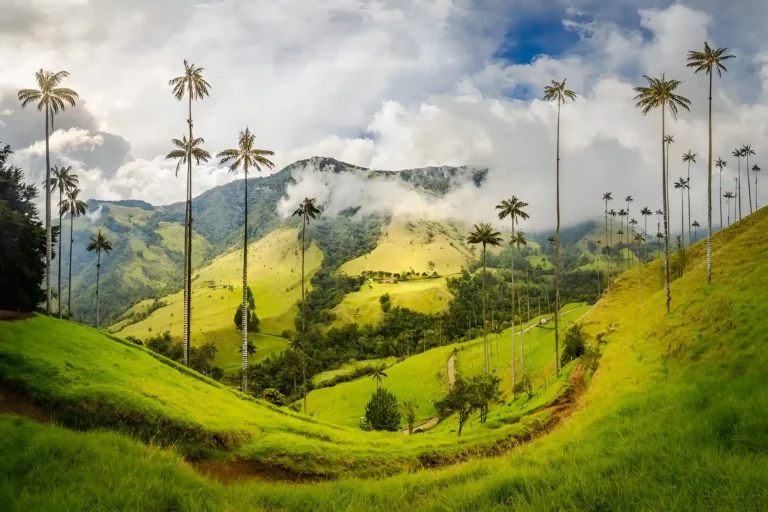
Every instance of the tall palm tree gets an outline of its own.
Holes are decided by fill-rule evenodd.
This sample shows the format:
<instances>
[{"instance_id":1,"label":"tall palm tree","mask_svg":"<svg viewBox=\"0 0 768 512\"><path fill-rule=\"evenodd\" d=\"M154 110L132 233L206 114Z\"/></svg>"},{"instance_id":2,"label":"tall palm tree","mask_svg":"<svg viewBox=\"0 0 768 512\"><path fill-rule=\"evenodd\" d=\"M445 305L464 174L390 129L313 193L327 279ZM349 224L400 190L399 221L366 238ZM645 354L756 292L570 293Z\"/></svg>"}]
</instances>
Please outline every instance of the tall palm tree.
<instances>
[{"instance_id":1,"label":"tall palm tree","mask_svg":"<svg viewBox=\"0 0 768 512\"><path fill-rule=\"evenodd\" d=\"M560 280L560 192L559 184L560 171L560 117L561 105L565 104L568 99L576 101L576 93L565 88L566 78L562 82L552 81L551 85L544 87L544 101L557 101L557 129L556 152L556 215L557 219L555 239L555 374L559 376L559 325L558 321L560 300L559 288Z\"/></svg>"},{"instance_id":2,"label":"tall palm tree","mask_svg":"<svg viewBox=\"0 0 768 512\"><path fill-rule=\"evenodd\" d=\"M482 281L483 303L483 321L484 343L484 372L488 371L487 325L486 310L486 249L488 245L493 246L499 246L501 242L501 236L499 232L495 231L491 225L487 223L482 223L474 226L473 230L469 233L468 242L472 244L482 244L483 249L482 254L483 276Z\"/></svg>"},{"instance_id":3,"label":"tall palm tree","mask_svg":"<svg viewBox=\"0 0 768 512\"><path fill-rule=\"evenodd\" d=\"M608 241L608 202L613 200L611 192L605 192L602 198L605 203L605 236L606 244ZM610 259L608 259L608 273L610 273Z\"/></svg>"},{"instance_id":4,"label":"tall palm tree","mask_svg":"<svg viewBox=\"0 0 768 512\"><path fill-rule=\"evenodd\" d=\"M636 219L632 218L629 223L631 227L629 231L628 230L628 241L632 241L629 238L635 231L637 226L638 222ZM632 259L631 258L631 246L627 248L630 252L628 256L629 267L631 268ZM638 261L640 265L639 251L638 249Z\"/></svg>"},{"instance_id":5,"label":"tall palm tree","mask_svg":"<svg viewBox=\"0 0 768 512\"><path fill-rule=\"evenodd\" d=\"M609 234L610 240L608 245L613 246L612 239L613 234L613 230L612 226L613 220L617 215L617 212L613 209L612 209L608 212L610 216L610 229Z\"/></svg>"},{"instance_id":6,"label":"tall palm tree","mask_svg":"<svg viewBox=\"0 0 768 512\"><path fill-rule=\"evenodd\" d=\"M87 247L88 252L97 251L97 271L96 294L96 328L99 329L99 288L100 266L100 258L102 250L107 254L112 251L113 248L111 243L107 238L103 231L100 228L96 237L90 237L90 241Z\"/></svg>"},{"instance_id":7,"label":"tall palm tree","mask_svg":"<svg viewBox=\"0 0 768 512\"><path fill-rule=\"evenodd\" d=\"M711 226L712 200L712 172L713 158L712 147L713 143L712 116L712 104L713 72L717 73L720 78L723 71L728 72L723 62L735 56L726 54L727 48L712 49L706 41L703 51L689 51L687 59L687 67L693 68L696 74L703 70L709 77L709 91L708 100L709 104L708 131L708 230L707 253L707 282L711 285L712 265L712 251L711 244L712 230ZM721 216L721 229L722 227L722 214Z\"/></svg>"},{"instance_id":8,"label":"tall palm tree","mask_svg":"<svg viewBox=\"0 0 768 512\"><path fill-rule=\"evenodd\" d=\"M691 224L694 229L694 244L697 240L697 231L700 226L699 222L695 220Z\"/></svg>"},{"instance_id":9,"label":"tall palm tree","mask_svg":"<svg viewBox=\"0 0 768 512\"><path fill-rule=\"evenodd\" d=\"M630 208L631 201L633 203L633 199L631 195L627 195L629 196L626 196L625 201L627 204L627 208L626 212L627 218L627 230L629 231Z\"/></svg>"},{"instance_id":10,"label":"tall palm tree","mask_svg":"<svg viewBox=\"0 0 768 512\"><path fill-rule=\"evenodd\" d=\"M247 347L247 307L248 303L247 292L247 260L248 238L248 219L247 215L248 203L248 177L249 169L253 168L260 172L262 166L271 169L275 166L267 157L274 155L273 151L255 148L255 136L246 126L245 130L240 131L238 138L238 147L234 149L227 149L217 154L221 164L229 164L229 172L237 172L242 166L244 173L244 221L243 266L242 337L242 346ZM242 391L247 392L247 379L248 357L245 349L242 354Z\"/></svg>"},{"instance_id":11,"label":"tall palm tree","mask_svg":"<svg viewBox=\"0 0 768 512\"><path fill-rule=\"evenodd\" d=\"M657 233L661 232L661 216L663 215L663 211L659 209L657 209L655 213L657 216Z\"/></svg>"},{"instance_id":12,"label":"tall palm tree","mask_svg":"<svg viewBox=\"0 0 768 512\"><path fill-rule=\"evenodd\" d=\"M639 282L638 280L639 290L639 301L642 306L642 264L638 264L638 276ZM634 241L635 241L638 247L639 252L639 246L645 242L643 235L639 233L635 233L634 237Z\"/></svg>"},{"instance_id":13,"label":"tall palm tree","mask_svg":"<svg viewBox=\"0 0 768 512\"><path fill-rule=\"evenodd\" d=\"M737 199L738 211L738 216L741 221L741 187L741 181L740 158L745 156L741 148L736 148L732 153L733 156L737 157L738 163L738 168L736 184L735 192Z\"/></svg>"},{"instance_id":14,"label":"tall palm tree","mask_svg":"<svg viewBox=\"0 0 768 512\"><path fill-rule=\"evenodd\" d=\"M735 196L734 196L733 192L728 191L722 196L726 199L727 207L727 213L728 227L730 227L730 202L732 198L733 200Z\"/></svg>"},{"instance_id":15,"label":"tall palm tree","mask_svg":"<svg viewBox=\"0 0 768 512\"><path fill-rule=\"evenodd\" d=\"M597 300L599 300L601 296L600 287L600 272L599 261L598 259L598 264L596 265L597 271L598 291ZM599 256L600 252L600 247L602 243L602 241L598 239L595 243L596 245L596 252Z\"/></svg>"},{"instance_id":16,"label":"tall palm tree","mask_svg":"<svg viewBox=\"0 0 768 512\"><path fill-rule=\"evenodd\" d=\"M666 135L665 139L666 147L666 199L668 207L667 211L665 215L667 223L671 223L671 214L669 211L671 208L671 203L669 195L671 175L670 172L670 157L671 153L670 148L671 144L675 142L673 135Z\"/></svg>"},{"instance_id":17,"label":"tall palm tree","mask_svg":"<svg viewBox=\"0 0 768 512\"><path fill-rule=\"evenodd\" d=\"M644 219L644 232L647 233L647 220L648 216L652 215L653 213L647 206L642 208L640 213L643 215ZM645 245L644 248L644 259L647 263L647 245Z\"/></svg>"},{"instance_id":18,"label":"tall palm tree","mask_svg":"<svg viewBox=\"0 0 768 512\"><path fill-rule=\"evenodd\" d=\"M755 200L755 210L759 209L758 208L758 173L761 172L761 168L760 168L757 164L753 165L752 170L755 174L755 183L756 187Z\"/></svg>"},{"instance_id":19,"label":"tall palm tree","mask_svg":"<svg viewBox=\"0 0 768 512\"><path fill-rule=\"evenodd\" d=\"M183 363L189 367L189 351L191 318L188 307L191 303L191 279L189 273L192 261L188 258L191 254L191 238L189 230L191 229L191 218L189 214L191 210L191 200L188 190L185 218L185 224L184 241L185 245L184 254L184 320L183 349ZM192 160L199 165L201 161L208 162L211 158L211 154L200 146L205 143L203 138L189 139L185 136L180 139L171 139L172 144L177 148L166 154L166 159L177 159L176 177L182 164L187 164L189 172ZM191 186L188 178L187 187Z\"/></svg>"},{"instance_id":20,"label":"tall palm tree","mask_svg":"<svg viewBox=\"0 0 768 512\"><path fill-rule=\"evenodd\" d=\"M61 284L62 239L63 237L62 226L62 217L65 212L62 208L64 199L63 196L71 190L77 187L79 181L77 175L71 172L71 166L61 167L54 166L51 170L53 176L50 180L49 186L53 189L58 189L59 193L59 199L58 204L59 208L59 235L58 239L59 245L57 257L58 261L58 310L59 318L61 318L62 303Z\"/></svg>"},{"instance_id":21,"label":"tall palm tree","mask_svg":"<svg viewBox=\"0 0 768 512\"><path fill-rule=\"evenodd\" d=\"M517 234L512 236L510 241L510 245L515 246L519 253L521 247L527 246L527 241L522 231L518 230ZM521 363L521 375L524 376L525 372L524 345L524 333L522 319L522 309L520 309L521 322L520 323L520 341ZM515 364L515 360L513 356L513 365ZM518 303L520 302L520 298L518 295ZM513 350L514 352L514 345Z\"/></svg>"},{"instance_id":22,"label":"tall palm tree","mask_svg":"<svg viewBox=\"0 0 768 512\"><path fill-rule=\"evenodd\" d=\"M688 187L688 182L685 178L680 177L678 181L674 183L674 188L681 190L681 233L683 233L682 238L681 248L684 254L684 249L685 245L684 241L685 223L685 199L684 192Z\"/></svg>"},{"instance_id":23,"label":"tall palm tree","mask_svg":"<svg viewBox=\"0 0 768 512\"><path fill-rule=\"evenodd\" d=\"M720 229L722 229L723 220L722 211L722 200L723 196L722 189L722 174L723 170L727 165L726 161L722 160L722 158L718 158L717 162L715 164L719 169L719 202L720 224ZM708 241L708 260L711 259L711 241ZM709 234L708 235L708 240L711 234L711 218L710 220L708 230ZM711 268L711 261L708 261L708 268ZM711 181L711 175L710 177L710 183ZM711 182L710 184L710 190L711 188ZM711 217L711 211L709 216ZM711 189L709 192L711 193Z\"/></svg>"},{"instance_id":24,"label":"tall palm tree","mask_svg":"<svg viewBox=\"0 0 768 512\"><path fill-rule=\"evenodd\" d=\"M649 85L635 88L636 96L636 106L645 115L657 108L661 108L662 112L662 154L663 208L665 243L665 283L666 309L669 314L671 307L671 298L669 274L669 227L668 214L667 173L665 153L666 151L665 144L669 144L666 133L666 112L668 107L674 119L676 119L679 108L690 110L690 100L675 93L681 82L677 80L667 80L663 74L660 78L645 77Z\"/></svg>"},{"instance_id":25,"label":"tall palm tree","mask_svg":"<svg viewBox=\"0 0 768 512\"><path fill-rule=\"evenodd\" d=\"M37 103L37 111L45 111L45 135L46 157L45 184L46 240L46 314L51 315L51 271L52 249L51 204L50 171L51 173L49 141L50 131L53 125L53 116L65 110L67 104L74 107L79 96L73 89L59 87L64 78L70 77L67 71L52 72L41 69L34 74L38 89L23 89L18 92L18 99L21 103L22 109L31 103Z\"/></svg>"},{"instance_id":26,"label":"tall palm tree","mask_svg":"<svg viewBox=\"0 0 768 512\"><path fill-rule=\"evenodd\" d=\"M623 231L624 221L624 217L628 216L626 210L622 209L619 210L618 215L622 219L620 223L622 228L621 231L622 236L625 232ZM622 257L622 267L626 266L626 257ZM623 239L624 238L620 236L619 246L620 244L621 246Z\"/></svg>"},{"instance_id":27,"label":"tall palm tree","mask_svg":"<svg viewBox=\"0 0 768 512\"><path fill-rule=\"evenodd\" d=\"M619 244L621 245L623 241L623 237L624 233L623 229L620 228L617 232L617 234L619 237Z\"/></svg>"},{"instance_id":28,"label":"tall palm tree","mask_svg":"<svg viewBox=\"0 0 768 512\"><path fill-rule=\"evenodd\" d=\"M683 162L688 164L688 171L687 175L688 189L687 195L688 207L688 219L690 220L691 216L690 207L690 169L691 163L696 163L697 154L693 153L689 150L688 153L684 154L682 158ZM688 232L688 244L691 245L691 231L689 225Z\"/></svg>"},{"instance_id":29,"label":"tall palm tree","mask_svg":"<svg viewBox=\"0 0 768 512\"><path fill-rule=\"evenodd\" d=\"M512 228L510 245L514 246L513 242L515 230L515 224L520 220L526 220L530 216L522 209L528 206L528 203L522 201L513 195L511 199L503 200L500 204L496 205L499 219L503 220L509 216ZM515 293L514 270L514 255L511 264L511 300L511 323L512 367L512 387L513 391L516 384L515 365L516 358L515 351L515 324L514 320L515 310Z\"/></svg>"},{"instance_id":30,"label":"tall palm tree","mask_svg":"<svg viewBox=\"0 0 768 512\"><path fill-rule=\"evenodd\" d=\"M310 221L315 219L320 212L315 205L317 200L314 198L305 198L299 205L297 209L293 212L292 216L302 218L302 248L301 246L302 260L301 276L302 282L301 289L302 305L302 338L306 335L306 322L304 305L305 299L305 240L306 228Z\"/></svg>"},{"instance_id":31,"label":"tall palm tree","mask_svg":"<svg viewBox=\"0 0 768 512\"><path fill-rule=\"evenodd\" d=\"M749 157L755 155L756 153L751 147L751 145L744 145L742 148L742 155L746 157L746 172L748 188L748 197L750 209L750 214L754 213L752 209L751 192L751 187L748 173L750 168L749 165Z\"/></svg>"},{"instance_id":32,"label":"tall palm tree","mask_svg":"<svg viewBox=\"0 0 768 512\"><path fill-rule=\"evenodd\" d=\"M185 207L184 256L184 308L183 331L184 364L189 365L189 348L191 328L191 300L192 234L192 156L185 159L187 166L186 195ZM192 99L201 100L209 95L210 84L203 77L203 69L190 64L184 59L184 74L170 80L168 85L172 87L172 93L177 100L182 101L186 95L188 102L188 139L193 145L195 140L203 143L203 139L194 139L193 134ZM177 176L179 168L177 164ZM184 146L182 150L188 149Z\"/></svg>"},{"instance_id":33,"label":"tall palm tree","mask_svg":"<svg viewBox=\"0 0 768 512\"><path fill-rule=\"evenodd\" d=\"M87 204L77 198L81 190L74 188L67 191L67 197L61 204L61 210L70 215L70 233L69 256L68 291L67 314L68 320L72 318L71 302L72 282L72 255L74 238L73 235L73 222L75 217L86 214ZM61 303L61 294L58 299ZM62 233L58 234L61 238Z\"/></svg>"},{"instance_id":34,"label":"tall palm tree","mask_svg":"<svg viewBox=\"0 0 768 512\"><path fill-rule=\"evenodd\" d=\"M382 382L383 378L389 377L384 371L385 369L384 365L375 366L372 370L372 380L376 381L377 391L378 391Z\"/></svg>"}]
</instances>

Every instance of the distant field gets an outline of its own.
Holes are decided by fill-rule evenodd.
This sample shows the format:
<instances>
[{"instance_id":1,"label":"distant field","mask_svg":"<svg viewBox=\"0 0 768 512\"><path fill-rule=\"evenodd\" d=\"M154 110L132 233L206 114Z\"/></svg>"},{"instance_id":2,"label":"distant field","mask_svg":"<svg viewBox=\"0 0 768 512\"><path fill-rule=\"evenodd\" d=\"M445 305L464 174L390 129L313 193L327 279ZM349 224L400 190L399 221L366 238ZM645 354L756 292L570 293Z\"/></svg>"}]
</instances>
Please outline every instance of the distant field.
<instances>
[{"instance_id":1,"label":"distant field","mask_svg":"<svg viewBox=\"0 0 768 512\"><path fill-rule=\"evenodd\" d=\"M342 301L333 311L337 317L334 326L341 326L349 323L368 324L375 324L382 320L384 314L379 299L385 294L389 294L392 306L404 307L422 313L437 313L447 308L449 303L453 298L447 287L447 277L435 279L423 279L401 282L394 284L381 284L373 282L367 282L363 284L360 291L347 294Z\"/></svg>"},{"instance_id":2,"label":"distant field","mask_svg":"<svg viewBox=\"0 0 768 512\"><path fill-rule=\"evenodd\" d=\"M462 244L463 234L459 229L451 225L425 221L412 222L397 220L388 225L378 245L371 253L352 260L341 266L340 271L352 275L359 275L364 270L378 271L377 270L399 273L411 270L420 274L428 271L428 263L433 261L435 271L440 275L447 275L459 272L466 263L470 254Z\"/></svg>"},{"instance_id":3,"label":"distant field","mask_svg":"<svg viewBox=\"0 0 768 512\"><path fill-rule=\"evenodd\" d=\"M277 230L249 246L248 282L255 296L256 312L260 319L262 333L279 335L284 329L293 329L293 319L297 311L295 304L300 299L301 261L296 229ZM201 344L207 341L214 341L221 347L215 361L218 366L226 367L237 363L240 335L234 325L234 314L242 299L242 251L234 251L217 258L207 266L193 273L192 344ZM168 330L175 338L183 335L183 291L162 298L168 305L155 311L147 318L135 324L124 326L126 322L118 324L116 334L123 337L131 335L143 339ZM256 354L257 359L285 348L284 340L277 341L273 338L250 334L249 336L262 351ZM322 252L313 244L306 252L306 269L307 289L311 277L322 263ZM148 307L146 300L132 309L138 312Z\"/></svg>"},{"instance_id":4,"label":"distant field","mask_svg":"<svg viewBox=\"0 0 768 512\"><path fill-rule=\"evenodd\" d=\"M396 362L398 358L392 357L387 357L387 358L363 360L344 364L338 369L328 370L315 375L312 380L315 385L338 376L350 374L357 368L368 366L377 366L379 365L390 366Z\"/></svg>"}]
</instances>

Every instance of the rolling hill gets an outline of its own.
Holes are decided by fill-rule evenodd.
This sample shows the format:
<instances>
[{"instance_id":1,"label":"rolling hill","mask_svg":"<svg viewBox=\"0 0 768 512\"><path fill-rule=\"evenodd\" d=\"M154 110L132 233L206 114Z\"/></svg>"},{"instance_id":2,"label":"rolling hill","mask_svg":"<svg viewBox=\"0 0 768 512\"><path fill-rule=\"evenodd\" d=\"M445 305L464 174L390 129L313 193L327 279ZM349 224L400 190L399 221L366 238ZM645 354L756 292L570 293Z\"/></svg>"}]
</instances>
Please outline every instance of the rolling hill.
<instances>
[{"instance_id":1,"label":"rolling hill","mask_svg":"<svg viewBox=\"0 0 768 512\"><path fill-rule=\"evenodd\" d=\"M768 272L768 208L715 235L713 283L707 286L705 247L701 242L689 250L690 262L684 275L672 281L672 313L666 314L659 276L661 260L644 266L641 304L638 268L625 272L580 321L592 345L602 353L597 369L584 375L585 392L556 428L523 445L496 443L516 427L525 439L536 419L548 414L546 410L512 425L490 422L462 438L436 429L432 435L366 433L322 423L240 398L238 394L153 357L140 347L130 347L85 327L45 318L0 323L0 383L22 397L3 407L43 412L59 409L58 427L11 415L0 415L0 503L10 503L10 510L149 509L211 510L496 510L511 509L528 510L762 510L768 481L768 386L764 375L768 360L764 345L768 304L764 299ZM264 472L239 473L240 478L256 480L226 487L195 472L182 455L213 453L199 447L213 441L216 450L296 471L342 475L374 464L380 475L398 469L415 469L415 459L443 466L463 458L449 456L462 445L479 456L481 442L493 442L500 457L481 457L465 464L368 480L353 479L301 484L266 482ZM118 432L76 432L99 426L111 428Z\"/></svg>"}]
</instances>

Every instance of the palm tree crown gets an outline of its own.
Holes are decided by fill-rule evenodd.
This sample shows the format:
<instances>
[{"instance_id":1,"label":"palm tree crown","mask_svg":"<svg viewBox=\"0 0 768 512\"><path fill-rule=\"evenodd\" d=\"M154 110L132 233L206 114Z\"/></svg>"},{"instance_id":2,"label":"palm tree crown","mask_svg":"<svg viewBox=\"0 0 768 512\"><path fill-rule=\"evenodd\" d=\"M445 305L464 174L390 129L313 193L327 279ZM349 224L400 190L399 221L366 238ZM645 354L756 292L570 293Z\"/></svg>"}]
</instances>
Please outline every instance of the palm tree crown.
<instances>
[{"instance_id":1,"label":"palm tree crown","mask_svg":"<svg viewBox=\"0 0 768 512\"><path fill-rule=\"evenodd\" d=\"M644 77L648 82L648 87L637 87L634 89L637 94L635 98L637 108L641 109L642 115L647 115L651 110L661 107L668 106L674 118L677 118L679 107L689 111L691 102L688 99L675 93L675 92L682 82L674 79L666 80L664 73L660 78L655 78L644 75ZM664 141L668 138L673 142L672 136L667 136Z\"/></svg>"},{"instance_id":2,"label":"palm tree crown","mask_svg":"<svg viewBox=\"0 0 768 512\"><path fill-rule=\"evenodd\" d=\"M311 219L315 219L316 215L320 213L320 210L315 206L316 202L316 198L305 198L299 205L297 209L293 212L292 216L299 217L305 217L308 224Z\"/></svg>"},{"instance_id":3,"label":"palm tree crown","mask_svg":"<svg viewBox=\"0 0 768 512\"><path fill-rule=\"evenodd\" d=\"M561 83L554 80L551 81L551 85L545 86L543 99L546 101L557 101L560 103L565 103L566 99L576 100L576 93L565 88L566 79L563 79Z\"/></svg>"},{"instance_id":4,"label":"palm tree crown","mask_svg":"<svg viewBox=\"0 0 768 512\"><path fill-rule=\"evenodd\" d=\"M229 168L230 172L235 172L241 167L243 167L247 176L248 168L254 168L261 173L261 166L271 169L275 166L267 157L275 154L270 150L264 150L255 148L255 135L247 128L240 131L238 138L238 148L224 150L217 154L217 158L221 158L220 163L223 164L230 163Z\"/></svg>"},{"instance_id":5,"label":"palm tree crown","mask_svg":"<svg viewBox=\"0 0 768 512\"><path fill-rule=\"evenodd\" d=\"M192 99L202 99L209 95L210 84L203 78L202 73L204 69L188 63L187 60L183 60L185 71L183 75L170 80L169 85L173 87L172 91L177 100L182 100L187 92Z\"/></svg>"},{"instance_id":6,"label":"palm tree crown","mask_svg":"<svg viewBox=\"0 0 768 512\"><path fill-rule=\"evenodd\" d=\"M684 178L680 177L678 181L674 183L674 188L677 189L684 189L688 188L688 181Z\"/></svg>"},{"instance_id":7,"label":"palm tree crown","mask_svg":"<svg viewBox=\"0 0 768 512\"><path fill-rule=\"evenodd\" d=\"M682 158L682 162L686 163L690 162L691 163L696 163L696 159L697 155L696 153L693 153L689 150L687 153L683 154Z\"/></svg>"},{"instance_id":8,"label":"palm tree crown","mask_svg":"<svg viewBox=\"0 0 768 512\"><path fill-rule=\"evenodd\" d=\"M512 196L512 199L504 200L498 205L495 206L498 211L498 218L503 221L505 218L510 217L514 224L519 219L525 220L529 218L529 215L522 210L529 204L520 200L516 196Z\"/></svg>"},{"instance_id":9,"label":"palm tree crown","mask_svg":"<svg viewBox=\"0 0 768 512\"><path fill-rule=\"evenodd\" d=\"M88 251L94 251L99 252L104 251L106 254L113 250L112 244L107 238L104 232L100 228L96 236L97 237L91 237L87 248Z\"/></svg>"},{"instance_id":10,"label":"palm tree crown","mask_svg":"<svg viewBox=\"0 0 768 512\"><path fill-rule=\"evenodd\" d=\"M707 74L711 74L713 69L717 72L718 76L722 76L722 70L727 72L727 68L723 65L723 61L736 57L732 55L726 55L727 48L721 48L715 49L711 48L707 42L704 42L704 52L694 51L689 51L687 59L688 61L687 67L691 68L695 68L695 74L702 70Z\"/></svg>"},{"instance_id":11,"label":"palm tree crown","mask_svg":"<svg viewBox=\"0 0 768 512\"><path fill-rule=\"evenodd\" d=\"M67 88L59 87L63 79L70 76L67 71L52 72L41 69L34 75L39 89L23 89L18 92L18 98L21 103L22 108L36 101L39 112L48 107L51 119L53 119L53 115L65 110L67 103L74 107L79 96L74 90Z\"/></svg>"},{"instance_id":12,"label":"palm tree crown","mask_svg":"<svg viewBox=\"0 0 768 512\"><path fill-rule=\"evenodd\" d=\"M172 139L172 143L177 149L173 150L166 155L166 159L178 159L176 170L177 177L181 165L188 163L189 160L194 160L197 165L201 162L207 162L212 158L209 152L200 147L204 142L204 138L198 138L188 141L186 136L183 136L181 140L177 139Z\"/></svg>"},{"instance_id":13,"label":"palm tree crown","mask_svg":"<svg viewBox=\"0 0 768 512\"><path fill-rule=\"evenodd\" d=\"M607 192L603 194L602 199L605 201L611 201L613 200L611 192Z\"/></svg>"},{"instance_id":14,"label":"palm tree crown","mask_svg":"<svg viewBox=\"0 0 768 512\"><path fill-rule=\"evenodd\" d=\"M513 235L510 240L510 245L515 246L519 250L523 246L527 246L527 240L524 235L524 231L518 230L516 235Z\"/></svg>"},{"instance_id":15,"label":"palm tree crown","mask_svg":"<svg viewBox=\"0 0 768 512\"><path fill-rule=\"evenodd\" d=\"M60 210L62 214L68 213L74 217L82 215L87 211L87 204L77 198L81 190L79 189L75 188L66 192L66 197L62 202L60 206Z\"/></svg>"},{"instance_id":16,"label":"palm tree crown","mask_svg":"<svg viewBox=\"0 0 768 512\"><path fill-rule=\"evenodd\" d=\"M71 166L61 167L54 166L51 170L52 174L49 184L52 189L58 189L61 195L65 194L70 190L76 188L79 183L79 179L78 176L71 172Z\"/></svg>"},{"instance_id":17,"label":"palm tree crown","mask_svg":"<svg viewBox=\"0 0 768 512\"><path fill-rule=\"evenodd\" d=\"M484 248L488 245L493 246L498 246L502 243L501 234L497 231L488 223L475 224L473 229L468 236L468 242L472 244L482 244Z\"/></svg>"}]
</instances>

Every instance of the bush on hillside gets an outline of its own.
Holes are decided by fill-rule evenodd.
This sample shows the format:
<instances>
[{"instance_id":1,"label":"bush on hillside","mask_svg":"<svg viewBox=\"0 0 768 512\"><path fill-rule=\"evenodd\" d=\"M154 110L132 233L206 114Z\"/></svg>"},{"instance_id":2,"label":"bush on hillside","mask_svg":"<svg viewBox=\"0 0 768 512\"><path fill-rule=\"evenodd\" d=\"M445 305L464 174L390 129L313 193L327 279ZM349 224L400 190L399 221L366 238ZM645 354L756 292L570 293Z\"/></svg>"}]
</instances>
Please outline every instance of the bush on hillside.
<instances>
[{"instance_id":1,"label":"bush on hillside","mask_svg":"<svg viewBox=\"0 0 768 512\"><path fill-rule=\"evenodd\" d=\"M397 400L395 396L384 388L379 388L372 396L366 407L365 418L373 430L398 431L400 422L400 413Z\"/></svg>"},{"instance_id":2,"label":"bush on hillside","mask_svg":"<svg viewBox=\"0 0 768 512\"><path fill-rule=\"evenodd\" d=\"M580 324L574 324L566 333L564 343L563 351L561 355L561 365L564 366L571 361L580 357L584 354L586 345L585 341L585 337Z\"/></svg>"},{"instance_id":3,"label":"bush on hillside","mask_svg":"<svg viewBox=\"0 0 768 512\"><path fill-rule=\"evenodd\" d=\"M266 388L261 394L261 398L275 405L284 405L285 401L285 397L279 390L272 388Z\"/></svg>"}]
</instances>

